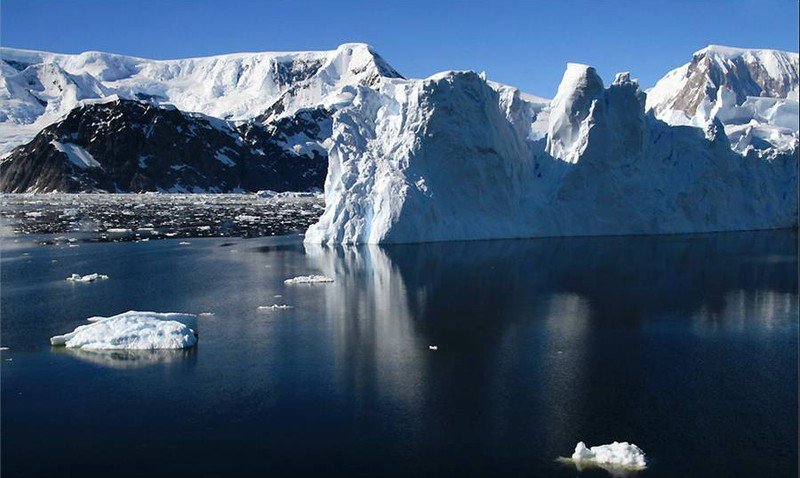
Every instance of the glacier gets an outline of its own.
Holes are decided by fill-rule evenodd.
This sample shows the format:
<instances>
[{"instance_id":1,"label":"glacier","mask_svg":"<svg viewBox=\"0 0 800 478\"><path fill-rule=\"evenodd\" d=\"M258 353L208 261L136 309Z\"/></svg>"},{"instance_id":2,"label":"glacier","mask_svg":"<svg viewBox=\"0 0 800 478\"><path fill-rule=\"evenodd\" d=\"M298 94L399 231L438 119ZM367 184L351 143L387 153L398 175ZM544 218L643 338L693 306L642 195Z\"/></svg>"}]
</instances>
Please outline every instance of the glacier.
<instances>
[{"instance_id":1,"label":"glacier","mask_svg":"<svg viewBox=\"0 0 800 478\"><path fill-rule=\"evenodd\" d=\"M554 98L540 115L530 116L537 109L518 92L502 91L476 72L448 71L423 80L388 79L371 88L360 86L348 87L353 101L335 111L329 147L329 167L324 189L326 210L317 223L309 227L304 240L313 243L396 243L552 236L689 233L789 227L797 226L797 148L769 155L741 154L733 150L720 120L714 116L700 127L672 126L658 119L652 109L646 109L647 96L627 73L619 74L607 88L591 66L570 63Z\"/></svg>"},{"instance_id":2,"label":"glacier","mask_svg":"<svg viewBox=\"0 0 800 478\"><path fill-rule=\"evenodd\" d=\"M93 51L72 55L0 47L0 155L33 138L40 130L64 117L74 108L99 101L119 99L142 100L156 105L173 106L184 112L192 112L232 121L260 118L266 120L289 116L310 105L331 106L342 100L340 88L353 84L374 85L386 77L400 77L398 73L369 46L362 43L348 43L327 51L237 53L207 57L171 60L155 60Z\"/></svg>"}]
</instances>

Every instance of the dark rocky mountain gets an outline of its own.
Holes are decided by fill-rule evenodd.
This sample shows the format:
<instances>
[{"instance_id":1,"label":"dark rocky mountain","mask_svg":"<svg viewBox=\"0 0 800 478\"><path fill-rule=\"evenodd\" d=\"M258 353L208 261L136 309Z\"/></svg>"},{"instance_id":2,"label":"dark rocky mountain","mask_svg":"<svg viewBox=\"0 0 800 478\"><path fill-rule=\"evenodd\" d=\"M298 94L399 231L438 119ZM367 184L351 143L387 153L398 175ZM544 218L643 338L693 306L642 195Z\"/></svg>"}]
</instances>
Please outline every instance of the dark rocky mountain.
<instances>
[{"instance_id":1,"label":"dark rocky mountain","mask_svg":"<svg viewBox=\"0 0 800 478\"><path fill-rule=\"evenodd\" d=\"M255 191L263 189L300 191L323 187L327 166L327 152L318 144L330 134L330 113L322 108L299 111L272 124L253 121L237 124L202 115L185 113L171 107L156 106L147 102L117 99L112 101L83 105L74 109L63 119L43 129L32 141L13 150L0 164L0 189L4 192L94 191L119 192L165 191L174 192L222 192Z\"/></svg>"}]
</instances>

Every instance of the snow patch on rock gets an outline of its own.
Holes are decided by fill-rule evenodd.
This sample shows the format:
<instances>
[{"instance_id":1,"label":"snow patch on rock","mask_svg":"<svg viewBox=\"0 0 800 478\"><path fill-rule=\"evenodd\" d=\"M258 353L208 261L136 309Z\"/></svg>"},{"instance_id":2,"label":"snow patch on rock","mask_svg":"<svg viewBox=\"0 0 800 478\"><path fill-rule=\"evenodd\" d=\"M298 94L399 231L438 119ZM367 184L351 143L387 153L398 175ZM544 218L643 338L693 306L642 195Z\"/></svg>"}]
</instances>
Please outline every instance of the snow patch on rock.
<instances>
[{"instance_id":1,"label":"snow patch on rock","mask_svg":"<svg viewBox=\"0 0 800 478\"><path fill-rule=\"evenodd\" d=\"M62 143L54 140L50 142L55 148L57 150L65 154L70 162L71 163L81 169L98 168L102 168L101 164L85 149L75 144L69 143Z\"/></svg>"}]
</instances>

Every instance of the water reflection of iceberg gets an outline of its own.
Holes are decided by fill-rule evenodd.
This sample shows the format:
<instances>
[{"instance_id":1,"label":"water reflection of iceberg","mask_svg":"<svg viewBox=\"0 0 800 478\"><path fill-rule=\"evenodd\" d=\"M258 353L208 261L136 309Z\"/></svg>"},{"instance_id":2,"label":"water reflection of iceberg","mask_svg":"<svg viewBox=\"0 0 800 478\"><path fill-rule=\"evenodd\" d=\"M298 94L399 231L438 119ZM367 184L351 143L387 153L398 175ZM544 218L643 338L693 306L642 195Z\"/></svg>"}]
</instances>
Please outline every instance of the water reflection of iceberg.
<instances>
[{"instance_id":1,"label":"water reflection of iceberg","mask_svg":"<svg viewBox=\"0 0 800 478\"><path fill-rule=\"evenodd\" d=\"M91 351L59 347L51 349L53 353L67 354L83 361L109 368L122 369L133 369L146 367L158 364L167 364L181 361L192 365L196 359L196 348L174 350L170 349L152 350L101 350Z\"/></svg>"},{"instance_id":2,"label":"water reflection of iceberg","mask_svg":"<svg viewBox=\"0 0 800 478\"><path fill-rule=\"evenodd\" d=\"M324 289L326 316L334 322L337 383L365 401L359 404L366 411L377 403L391 403L401 416L410 444L419 432L432 437L473 436L487 437L485 443L475 443L475 452L501 456L522 428L532 439L530 454L558 456L604 416L618 418L616 425L593 432L622 434L595 438L637 440L636 431L625 427L638 421L643 396L660 389L651 375L656 364L648 347L660 331L703 329L709 333L737 330L744 324L764 331L796 320L796 235L782 231L692 236L572 238L416 244L412 245L328 247L307 244L305 250L312 267L337 281ZM432 343L438 345L436 353L427 350ZM788 260L766 260L780 255ZM706 326L713 316L714 328Z\"/></svg>"}]
</instances>

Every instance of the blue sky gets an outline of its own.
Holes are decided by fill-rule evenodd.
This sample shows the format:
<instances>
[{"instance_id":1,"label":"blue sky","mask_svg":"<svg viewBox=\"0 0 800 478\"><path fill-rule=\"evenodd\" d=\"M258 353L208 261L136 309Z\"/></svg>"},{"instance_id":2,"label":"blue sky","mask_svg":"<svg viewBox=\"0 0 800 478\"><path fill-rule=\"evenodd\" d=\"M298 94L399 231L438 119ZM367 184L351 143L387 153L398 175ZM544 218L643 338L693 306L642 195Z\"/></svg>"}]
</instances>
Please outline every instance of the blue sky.
<instances>
[{"instance_id":1,"label":"blue sky","mask_svg":"<svg viewBox=\"0 0 800 478\"><path fill-rule=\"evenodd\" d=\"M248 51L330 49L344 42L360 41L370 43L404 76L423 77L445 69L486 70L490 79L520 87L526 91L548 97L554 94L567 60L594 65L607 82L615 72L629 70L647 88L670 69L690 60L691 53L710 43L734 46L798 50L798 4L796 0L638 1L500 1L444 0L372 1L134 0L1 0L0 5L0 43L5 46L73 53L92 49L162 59Z\"/></svg>"}]
</instances>

